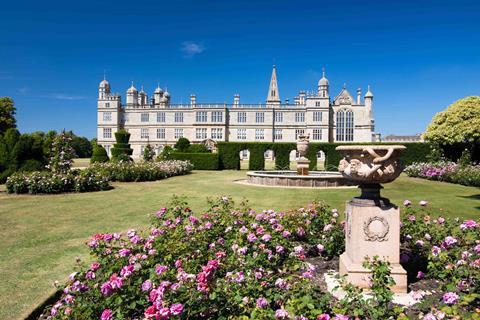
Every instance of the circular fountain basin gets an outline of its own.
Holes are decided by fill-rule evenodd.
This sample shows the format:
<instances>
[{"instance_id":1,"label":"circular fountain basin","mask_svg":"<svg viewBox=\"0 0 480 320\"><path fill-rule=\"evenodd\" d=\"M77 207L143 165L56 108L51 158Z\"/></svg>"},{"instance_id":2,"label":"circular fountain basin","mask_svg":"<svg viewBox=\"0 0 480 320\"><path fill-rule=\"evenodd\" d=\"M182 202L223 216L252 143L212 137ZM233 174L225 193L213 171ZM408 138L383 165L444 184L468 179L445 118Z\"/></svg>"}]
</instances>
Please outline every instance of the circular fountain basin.
<instances>
[{"instance_id":1,"label":"circular fountain basin","mask_svg":"<svg viewBox=\"0 0 480 320\"><path fill-rule=\"evenodd\" d=\"M344 178L341 173L337 172L323 171L310 171L308 175L298 175L296 171L285 170L277 171L251 171L247 172L247 183L257 185L271 186L292 187L326 188L336 187L355 186L355 182L349 181Z\"/></svg>"}]
</instances>

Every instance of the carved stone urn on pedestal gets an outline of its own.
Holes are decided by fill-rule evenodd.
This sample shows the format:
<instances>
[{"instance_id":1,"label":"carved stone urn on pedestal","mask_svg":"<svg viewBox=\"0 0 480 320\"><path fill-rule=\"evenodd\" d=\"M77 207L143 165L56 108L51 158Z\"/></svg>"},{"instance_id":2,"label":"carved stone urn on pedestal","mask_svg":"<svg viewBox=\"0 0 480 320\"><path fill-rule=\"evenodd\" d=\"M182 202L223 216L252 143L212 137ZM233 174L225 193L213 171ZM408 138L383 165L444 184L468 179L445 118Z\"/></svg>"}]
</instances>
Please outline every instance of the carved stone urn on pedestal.
<instances>
[{"instance_id":1,"label":"carved stone urn on pedestal","mask_svg":"<svg viewBox=\"0 0 480 320\"><path fill-rule=\"evenodd\" d=\"M402 170L399 159L399 154L407 147L399 145L357 145L353 146L340 146L335 149L342 153L343 157L339 164L339 170L346 179L357 182L362 194L346 203L346 250L340 257L340 264L339 269L341 275L346 275L348 281L357 286L368 288L370 271L361 266L366 256L370 257L377 256L390 262L392 269L392 276L396 283L391 289L395 292L407 292L407 273L400 264L400 213L398 208L387 199L380 196L381 184L391 182L399 176Z\"/></svg>"},{"instance_id":2,"label":"carved stone urn on pedestal","mask_svg":"<svg viewBox=\"0 0 480 320\"><path fill-rule=\"evenodd\" d=\"M306 157L307 154L309 149L309 135L300 135L298 140L297 143L297 150L299 154L299 158L297 161L297 174L300 175L308 175L309 173L309 166L310 162Z\"/></svg>"}]
</instances>

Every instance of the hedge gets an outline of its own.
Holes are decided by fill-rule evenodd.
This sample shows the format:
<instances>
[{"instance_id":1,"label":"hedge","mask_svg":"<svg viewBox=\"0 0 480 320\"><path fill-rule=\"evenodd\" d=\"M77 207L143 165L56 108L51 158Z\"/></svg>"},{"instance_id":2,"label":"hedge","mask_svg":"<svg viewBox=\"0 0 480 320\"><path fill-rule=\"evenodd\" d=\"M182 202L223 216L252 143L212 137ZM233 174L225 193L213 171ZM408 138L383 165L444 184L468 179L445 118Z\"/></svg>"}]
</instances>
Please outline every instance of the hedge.
<instances>
[{"instance_id":1,"label":"hedge","mask_svg":"<svg viewBox=\"0 0 480 320\"><path fill-rule=\"evenodd\" d=\"M219 169L229 169L240 170L240 159L239 152L246 149L250 151L249 170L264 170L265 165L264 156L264 152L268 150L273 150L275 154L275 169L289 169L289 155L292 150L296 150L296 143L268 143L262 142L258 143L252 142L219 142L217 146L219 157ZM336 170L339 162L341 158L341 154L334 149L338 146L346 144L334 143L310 143L307 156L310 161L310 170L316 169L317 163L317 151L323 151L325 155L325 170ZM404 145L408 148L402 153L401 158L402 163L406 166L416 162L424 162L431 149L429 144L425 143L348 143L348 145L372 145L381 144L385 145L400 144Z\"/></svg>"},{"instance_id":2,"label":"hedge","mask_svg":"<svg viewBox=\"0 0 480 320\"><path fill-rule=\"evenodd\" d=\"M187 160L191 162L196 170L219 170L219 158L218 154L212 153L193 153L175 152L169 155L169 159L174 160Z\"/></svg>"}]
</instances>

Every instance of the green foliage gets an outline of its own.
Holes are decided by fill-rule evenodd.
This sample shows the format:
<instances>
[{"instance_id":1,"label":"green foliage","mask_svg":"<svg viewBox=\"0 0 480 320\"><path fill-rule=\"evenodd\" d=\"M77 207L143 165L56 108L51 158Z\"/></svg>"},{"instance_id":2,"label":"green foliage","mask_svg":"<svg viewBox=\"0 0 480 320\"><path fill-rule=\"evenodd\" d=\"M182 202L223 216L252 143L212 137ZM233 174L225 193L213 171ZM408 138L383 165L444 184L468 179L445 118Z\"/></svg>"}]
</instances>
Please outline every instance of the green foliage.
<instances>
[{"instance_id":1,"label":"green foliage","mask_svg":"<svg viewBox=\"0 0 480 320\"><path fill-rule=\"evenodd\" d=\"M115 133L116 142L111 150L112 158L112 160L117 161L122 161L131 160L130 156L132 155L133 151L130 147L129 141L130 137L130 133L123 129L121 129Z\"/></svg>"},{"instance_id":2,"label":"green foliage","mask_svg":"<svg viewBox=\"0 0 480 320\"><path fill-rule=\"evenodd\" d=\"M220 159L220 169L240 169L240 151L246 149L250 151L249 170L264 170L264 152L270 149L274 151L275 155L275 165L277 169L289 168L289 154L292 150L296 150L296 143L259 143L247 142L243 143L235 142L218 142L218 151ZM309 143L309 151L307 156L310 161L310 170L317 168L317 152L322 150L325 154L325 170L337 170L338 164L341 159L341 154L334 149L341 144L337 143ZM408 165L414 162L426 161L425 160L430 151L430 145L425 143L404 143L407 148L401 155L400 159L404 165ZM379 143L350 143L353 145L377 144Z\"/></svg>"},{"instance_id":3,"label":"green foliage","mask_svg":"<svg viewBox=\"0 0 480 320\"><path fill-rule=\"evenodd\" d=\"M15 116L16 110L13 99L9 97L1 97L0 100L0 136L4 134L7 130L12 128L16 128L16 121Z\"/></svg>"},{"instance_id":4,"label":"green foliage","mask_svg":"<svg viewBox=\"0 0 480 320\"><path fill-rule=\"evenodd\" d=\"M296 150L296 144L294 143L273 143L272 146L272 150L274 151L275 161L275 169L278 170L289 170L290 168L290 153L292 150Z\"/></svg>"},{"instance_id":5,"label":"green foliage","mask_svg":"<svg viewBox=\"0 0 480 320\"><path fill-rule=\"evenodd\" d=\"M146 161L152 161L154 159L155 155L155 153L152 146L149 144L147 144L144 149L143 155L143 159Z\"/></svg>"},{"instance_id":6,"label":"green foliage","mask_svg":"<svg viewBox=\"0 0 480 320\"><path fill-rule=\"evenodd\" d=\"M187 151L189 153L210 153L210 150L203 144L191 144Z\"/></svg>"},{"instance_id":7,"label":"green foliage","mask_svg":"<svg viewBox=\"0 0 480 320\"><path fill-rule=\"evenodd\" d=\"M177 151L182 152L187 152L190 146L190 142L187 138L183 137L180 137L176 143L175 143L174 147Z\"/></svg>"},{"instance_id":8,"label":"green foliage","mask_svg":"<svg viewBox=\"0 0 480 320\"><path fill-rule=\"evenodd\" d=\"M74 151L71 145L72 138L67 134L63 131L62 133L55 138L52 145L51 156L48 167L52 172L57 173L66 174L70 169L73 162L72 160L74 157Z\"/></svg>"},{"instance_id":9,"label":"green foliage","mask_svg":"<svg viewBox=\"0 0 480 320\"><path fill-rule=\"evenodd\" d=\"M466 167L471 165L472 163L472 157L470 151L467 149L465 149L462 153L460 159L459 157L458 163L460 167Z\"/></svg>"},{"instance_id":10,"label":"green foliage","mask_svg":"<svg viewBox=\"0 0 480 320\"><path fill-rule=\"evenodd\" d=\"M93 149L93 153L91 158L90 159L90 163L94 163L99 162L99 163L108 162L109 160L109 158L107 152L103 146L96 144Z\"/></svg>"},{"instance_id":11,"label":"green foliage","mask_svg":"<svg viewBox=\"0 0 480 320\"><path fill-rule=\"evenodd\" d=\"M471 96L459 100L450 105L447 109L435 115L423 136L425 140L443 145L449 145L457 143L466 143L464 142L474 143L480 139L480 96Z\"/></svg>"},{"instance_id":12,"label":"green foliage","mask_svg":"<svg viewBox=\"0 0 480 320\"><path fill-rule=\"evenodd\" d=\"M190 162L195 170L219 170L219 159L218 154L212 153L187 153L175 152L170 154L169 158L173 160L186 160Z\"/></svg>"},{"instance_id":13,"label":"green foliage","mask_svg":"<svg viewBox=\"0 0 480 320\"><path fill-rule=\"evenodd\" d=\"M72 146L75 152L76 157L81 158L90 158L92 155L93 150L93 146L91 142L85 137L81 137L77 136L72 133Z\"/></svg>"}]
</instances>

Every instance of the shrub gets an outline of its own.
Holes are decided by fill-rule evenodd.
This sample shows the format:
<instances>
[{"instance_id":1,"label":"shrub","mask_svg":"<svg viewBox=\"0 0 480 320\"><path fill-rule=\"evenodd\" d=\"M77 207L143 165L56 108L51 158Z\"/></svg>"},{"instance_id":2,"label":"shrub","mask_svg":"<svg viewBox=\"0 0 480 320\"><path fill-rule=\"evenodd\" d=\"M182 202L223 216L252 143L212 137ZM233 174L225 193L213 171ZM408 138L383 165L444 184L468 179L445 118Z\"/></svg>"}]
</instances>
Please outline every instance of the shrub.
<instances>
[{"instance_id":1,"label":"shrub","mask_svg":"<svg viewBox=\"0 0 480 320\"><path fill-rule=\"evenodd\" d=\"M101 175L89 172L79 170L75 170L66 174L60 173L54 173L46 171L42 172L20 173L22 172L15 173L8 178L6 184L7 192L20 194L24 193L35 194L51 194L67 192L87 192L105 190L110 189L108 179Z\"/></svg>"},{"instance_id":2,"label":"shrub","mask_svg":"<svg viewBox=\"0 0 480 320\"><path fill-rule=\"evenodd\" d=\"M187 161L181 161L171 160L173 161L149 162L144 162L136 163L128 161L123 161L103 163L96 163L84 170L97 173L108 178L111 181L131 182L132 181L153 181L162 179L173 176L187 174L192 170L192 165Z\"/></svg>"},{"instance_id":3,"label":"shrub","mask_svg":"<svg viewBox=\"0 0 480 320\"><path fill-rule=\"evenodd\" d=\"M453 162L441 161L434 163L415 163L405 168L404 172L411 177L416 177L431 180L441 181L455 183L470 186L480 186L480 165L467 165L461 166Z\"/></svg>"},{"instance_id":4,"label":"shrub","mask_svg":"<svg viewBox=\"0 0 480 320\"><path fill-rule=\"evenodd\" d=\"M70 169L73 162L72 160L74 157L74 151L71 145L72 138L63 131L60 135L56 136L52 144L51 157L49 162L48 167L51 171L55 173L66 174Z\"/></svg>"},{"instance_id":5,"label":"shrub","mask_svg":"<svg viewBox=\"0 0 480 320\"><path fill-rule=\"evenodd\" d=\"M133 149L130 148L129 140L130 138L130 133L123 129L121 129L115 133L115 136L116 142L111 150L112 158L112 160L119 161L125 161L125 160L129 159L133 152Z\"/></svg>"},{"instance_id":6,"label":"shrub","mask_svg":"<svg viewBox=\"0 0 480 320\"><path fill-rule=\"evenodd\" d=\"M188 149L187 152L190 153L210 153L210 150L203 144L191 144Z\"/></svg>"},{"instance_id":7,"label":"shrub","mask_svg":"<svg viewBox=\"0 0 480 320\"><path fill-rule=\"evenodd\" d=\"M392 292L389 288L393 283L389 264L376 257L365 259L364 267L372 271L370 278L370 297L364 297L360 288L344 284L345 297L338 301L318 286L318 273L311 259L323 262L343 252L343 223L337 220L338 212L316 203L299 209L282 212L267 210L258 213L242 204L237 208L227 196L211 201L208 209L196 215L182 199L175 198L173 202L151 216L152 227L144 232L131 230L123 234L96 234L88 242L94 262L90 265L79 262L78 273L73 273L63 290L61 298L43 313L53 319L71 318L78 319L125 319L257 319L288 319L292 320L339 319L475 319L480 295L480 267L479 223L473 220L458 222L442 218L435 219L428 215L428 206L417 211L407 200L402 218L401 239L402 264L407 267L409 274L414 271L418 278L436 279L425 283L429 291L413 290L409 293L419 302L412 307L402 308L392 304ZM418 264L416 258L424 258L428 263Z\"/></svg>"},{"instance_id":8,"label":"shrub","mask_svg":"<svg viewBox=\"0 0 480 320\"><path fill-rule=\"evenodd\" d=\"M170 154L170 159L175 160L187 160L192 164L194 169L199 170L219 170L219 159L217 154L213 153L182 153L178 152Z\"/></svg>"},{"instance_id":9,"label":"shrub","mask_svg":"<svg viewBox=\"0 0 480 320\"><path fill-rule=\"evenodd\" d=\"M103 146L96 144L93 149L93 153L91 159L90 158L90 163L95 163L100 162L98 163L108 162L109 160L109 158L107 152Z\"/></svg>"},{"instance_id":10,"label":"shrub","mask_svg":"<svg viewBox=\"0 0 480 320\"><path fill-rule=\"evenodd\" d=\"M149 144L148 143L144 150L143 155L143 159L146 161L152 161L155 156L155 153L151 145Z\"/></svg>"},{"instance_id":11,"label":"shrub","mask_svg":"<svg viewBox=\"0 0 480 320\"><path fill-rule=\"evenodd\" d=\"M174 147L177 151L182 152L187 152L190 146L190 142L187 138L181 137L181 139L180 137L176 143L175 143Z\"/></svg>"}]
</instances>

